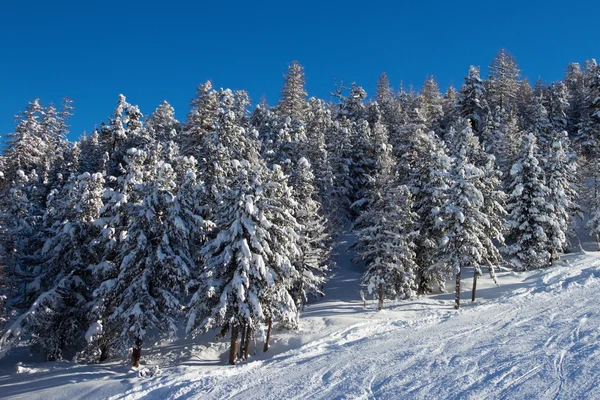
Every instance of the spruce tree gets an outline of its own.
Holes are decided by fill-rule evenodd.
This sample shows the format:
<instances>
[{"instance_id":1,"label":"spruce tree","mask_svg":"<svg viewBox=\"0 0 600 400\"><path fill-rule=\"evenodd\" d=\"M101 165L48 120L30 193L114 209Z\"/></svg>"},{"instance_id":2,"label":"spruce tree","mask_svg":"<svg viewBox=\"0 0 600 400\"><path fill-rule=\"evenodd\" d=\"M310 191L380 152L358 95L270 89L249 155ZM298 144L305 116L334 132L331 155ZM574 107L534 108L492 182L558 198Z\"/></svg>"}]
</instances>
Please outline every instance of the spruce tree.
<instances>
[{"instance_id":1,"label":"spruce tree","mask_svg":"<svg viewBox=\"0 0 600 400\"><path fill-rule=\"evenodd\" d=\"M276 113L281 116L293 118L301 121L305 121L307 105L306 99L307 95L305 88L304 69L297 61L294 61L289 65L287 73L285 76L285 82L283 87L281 90L281 97L276 109Z\"/></svg>"},{"instance_id":2,"label":"spruce tree","mask_svg":"<svg viewBox=\"0 0 600 400\"><path fill-rule=\"evenodd\" d=\"M364 210L356 221L356 225L360 227L357 233L358 254L366 263L366 270L362 280L369 294L374 295L378 300L378 310L383 309L384 298L397 299L407 299L413 296L417 291L414 234L414 221L416 216L412 210L412 200L410 192L406 186L399 186L394 175L394 161L390 145L385 141L377 147L376 176L367 194L368 207Z\"/></svg>"},{"instance_id":3,"label":"spruce tree","mask_svg":"<svg viewBox=\"0 0 600 400\"><path fill-rule=\"evenodd\" d=\"M521 148L517 161L511 169L511 175L512 181L509 187L509 196L506 207L509 214L506 252L514 268L520 271L542 268L549 265L550 255L548 234L556 222L553 206L547 201L550 191L546 183L546 177L543 170L543 166L538 157L539 152L534 134L530 133L523 137Z\"/></svg>"}]
</instances>

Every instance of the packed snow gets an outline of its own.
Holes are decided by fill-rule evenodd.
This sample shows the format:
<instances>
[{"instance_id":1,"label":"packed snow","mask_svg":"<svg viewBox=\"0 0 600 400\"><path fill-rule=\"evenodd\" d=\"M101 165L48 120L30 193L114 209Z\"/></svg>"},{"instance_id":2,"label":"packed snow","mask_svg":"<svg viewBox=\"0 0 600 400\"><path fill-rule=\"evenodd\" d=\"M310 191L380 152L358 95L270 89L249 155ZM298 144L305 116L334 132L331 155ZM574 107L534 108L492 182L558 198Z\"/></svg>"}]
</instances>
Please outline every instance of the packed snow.
<instances>
[{"instance_id":1,"label":"packed snow","mask_svg":"<svg viewBox=\"0 0 600 400\"><path fill-rule=\"evenodd\" d=\"M505 271L498 273L499 288L487 277L479 280L478 298L474 303L465 302L459 311L453 309L454 293L422 297L409 301L386 302L384 311L376 311L376 300L361 301L360 288L363 266L352 262L354 254L347 250L354 237L347 236L338 241L335 251L338 267L325 288L326 296L306 305L298 331L276 331L269 351L263 354L260 333L252 347L250 361L233 366L226 366L228 341L212 341L210 336L159 344L145 350L140 369L127 368L127 361L85 365L64 361L15 363L27 352L25 347L16 348L0 362L0 397L12 399L139 399L217 399L240 398L249 399L416 398L459 399L528 398L600 398L600 313L596 301L600 288L600 253L585 252L564 256L551 268L521 273ZM471 279L463 279L463 297L467 298Z\"/></svg>"}]
</instances>

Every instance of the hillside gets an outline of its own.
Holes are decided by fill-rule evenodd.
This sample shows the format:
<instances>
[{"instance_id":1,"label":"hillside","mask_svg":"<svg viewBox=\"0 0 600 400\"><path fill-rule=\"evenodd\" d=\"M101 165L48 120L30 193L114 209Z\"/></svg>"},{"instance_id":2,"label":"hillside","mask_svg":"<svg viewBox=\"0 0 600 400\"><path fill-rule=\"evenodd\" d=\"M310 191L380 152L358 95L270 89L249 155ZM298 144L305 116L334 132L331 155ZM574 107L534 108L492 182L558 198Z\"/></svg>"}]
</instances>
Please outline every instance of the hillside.
<instances>
[{"instance_id":1,"label":"hillside","mask_svg":"<svg viewBox=\"0 0 600 400\"><path fill-rule=\"evenodd\" d=\"M351 262L351 253L345 251L348 243L342 239L337 246L338 269L327 285L327 296L307 306L302 317L300 330L295 332L276 332L272 348L265 355L261 352L242 365L225 366L227 342L212 343L209 347L182 341L149 349L139 372L118 362L96 365L79 365L68 362L15 364L25 350L19 348L1 362L0 393L10 399L84 398L88 399L187 398L207 399L360 398L593 398L600 397L600 314L596 301L600 286L600 253L588 252L565 256L557 265L548 269L522 273L499 272L500 287L495 287L489 278L481 279L476 303L468 302L470 278L465 280L464 306L459 312L453 309L453 294L444 294L402 302L386 303L386 310L374 311L375 304L370 299L365 310L358 294L361 266ZM261 347L260 338L255 345Z\"/></svg>"}]
</instances>

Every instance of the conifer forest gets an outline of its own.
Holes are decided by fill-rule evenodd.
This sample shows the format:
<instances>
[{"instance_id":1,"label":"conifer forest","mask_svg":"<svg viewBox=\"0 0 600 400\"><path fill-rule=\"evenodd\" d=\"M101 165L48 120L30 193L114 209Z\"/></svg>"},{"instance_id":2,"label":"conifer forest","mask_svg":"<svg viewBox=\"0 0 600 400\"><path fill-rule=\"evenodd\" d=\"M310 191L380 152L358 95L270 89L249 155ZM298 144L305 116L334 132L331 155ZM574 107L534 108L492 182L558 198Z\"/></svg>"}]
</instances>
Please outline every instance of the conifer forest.
<instances>
[{"instance_id":1,"label":"conifer forest","mask_svg":"<svg viewBox=\"0 0 600 400\"><path fill-rule=\"evenodd\" d=\"M173 107L166 100L147 116L126 96L115 94L115 104L107 106L106 121L88 121L93 130L71 142L67 137L74 104L67 98L58 106L33 99L16 118L14 131L6 136L0 159L0 358L25 342L31 352L51 361L65 359L97 364L120 356L137 368L146 351L159 341L184 337L201 339L207 336L229 342L228 362L233 365L251 358L250 343L260 339L260 351L268 351L272 339L281 331L298 329L305 306L328 293L323 287L336 267L331 254L334 239L351 231L356 255L364 265L361 296L375 301L377 310L389 303L444 292L455 293L455 309L476 298L479 278L501 284L497 271L526 271L550 267L564 254L579 250L577 231L600 242L600 66L594 60L566 65L563 81L532 83L522 76L515 58L502 49L491 62L487 78L474 65L466 72L461 86L441 92L434 77L427 78L419 91L380 76L375 93L368 95L358 83L332 85L330 100L309 97L305 88L305 69L296 61L289 65L277 104L252 104L246 92L219 88L209 80L199 86L184 121L177 121ZM468 276L471 298L460 298Z\"/></svg>"}]
</instances>

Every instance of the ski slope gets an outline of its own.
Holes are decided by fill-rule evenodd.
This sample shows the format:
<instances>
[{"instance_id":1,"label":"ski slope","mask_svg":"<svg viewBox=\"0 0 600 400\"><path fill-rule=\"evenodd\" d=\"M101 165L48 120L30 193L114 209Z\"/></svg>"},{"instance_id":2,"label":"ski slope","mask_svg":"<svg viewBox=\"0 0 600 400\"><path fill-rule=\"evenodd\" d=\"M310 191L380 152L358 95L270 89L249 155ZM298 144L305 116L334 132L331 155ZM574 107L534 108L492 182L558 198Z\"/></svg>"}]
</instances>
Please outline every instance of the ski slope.
<instances>
[{"instance_id":1,"label":"ski slope","mask_svg":"<svg viewBox=\"0 0 600 400\"><path fill-rule=\"evenodd\" d=\"M351 262L351 253L345 251L347 244L341 241L337 247L339 267L326 288L328 296L309 305L303 314L300 331L276 332L272 348L265 354L260 351L247 362L232 367L225 365L227 346L226 341L211 343L206 339L171 343L146 350L144 370L135 371L118 362L99 365L79 365L68 362L14 364L20 350L0 361L0 397L19 399L79 398L92 399L229 399L233 398L254 399L396 399L400 398L429 399L541 399L600 398L600 308L597 300L600 293L600 253L583 252L565 257L552 268L526 273L500 272L500 287L495 287L489 278L479 279L478 301L470 303L470 272L465 273L462 310L453 310L453 294L422 297L406 302L388 302L384 311L376 312L372 300L364 308L358 292L362 267ZM260 350L262 343L259 337L255 347Z\"/></svg>"}]
</instances>

